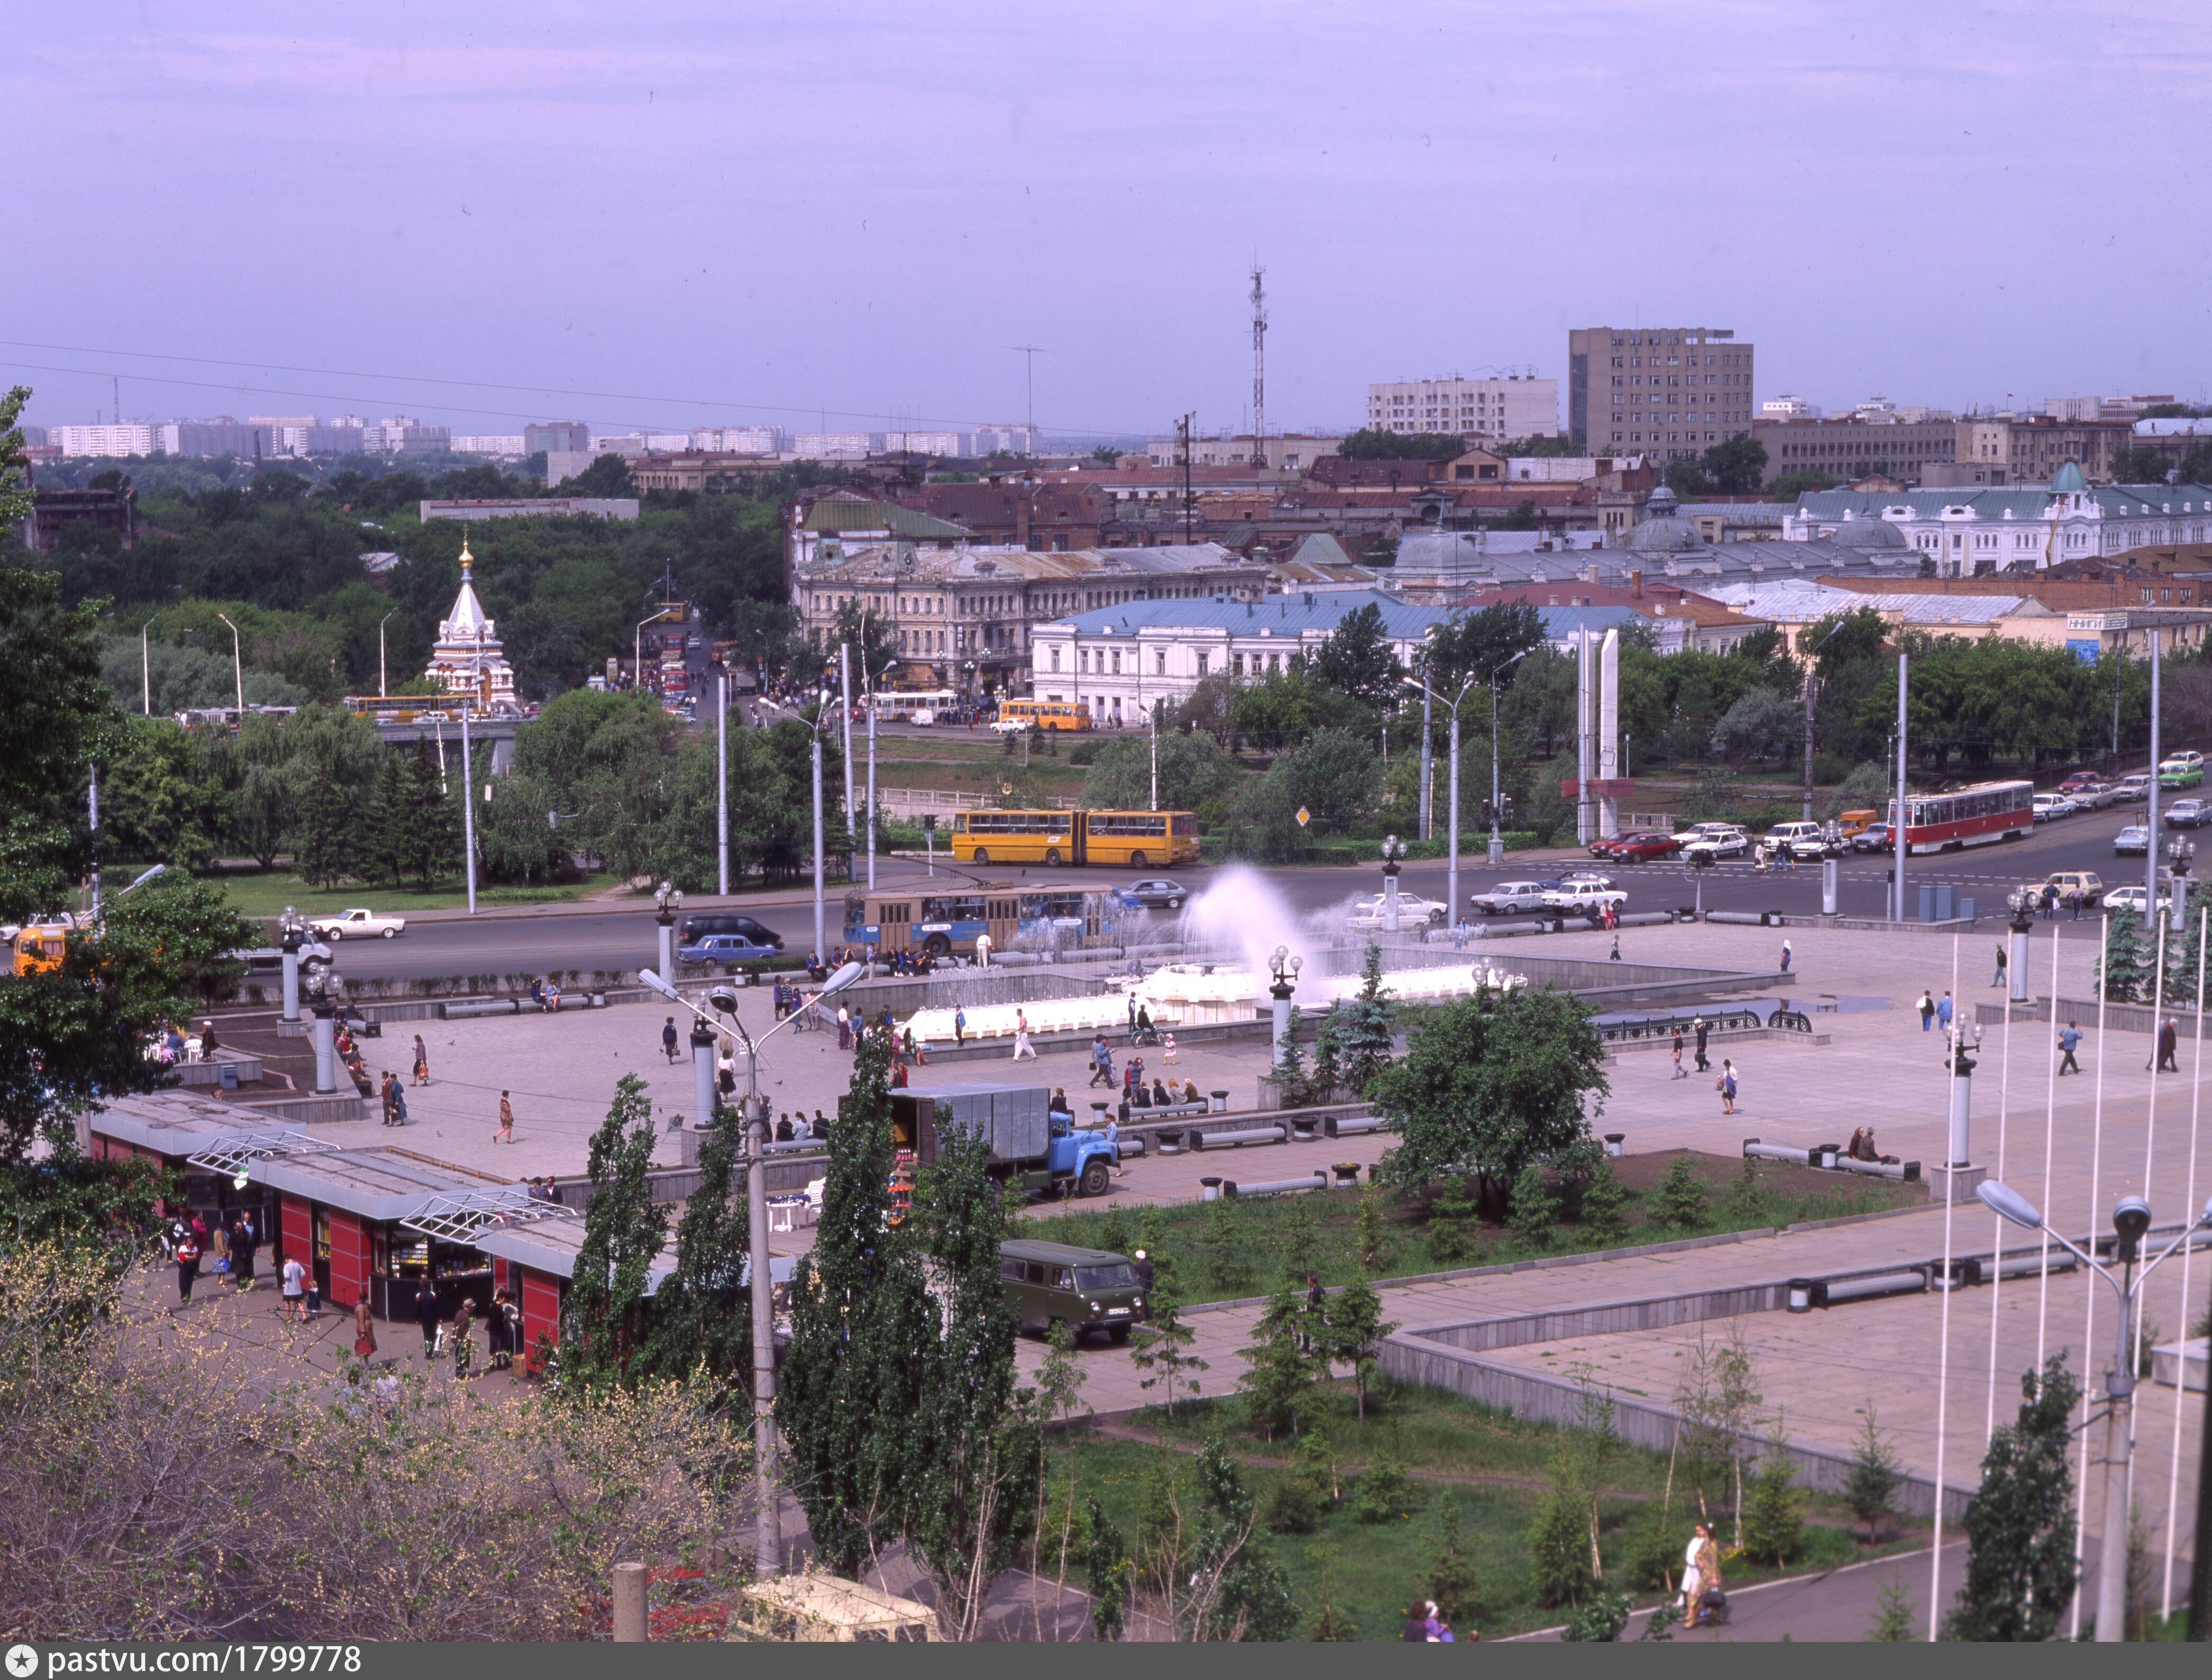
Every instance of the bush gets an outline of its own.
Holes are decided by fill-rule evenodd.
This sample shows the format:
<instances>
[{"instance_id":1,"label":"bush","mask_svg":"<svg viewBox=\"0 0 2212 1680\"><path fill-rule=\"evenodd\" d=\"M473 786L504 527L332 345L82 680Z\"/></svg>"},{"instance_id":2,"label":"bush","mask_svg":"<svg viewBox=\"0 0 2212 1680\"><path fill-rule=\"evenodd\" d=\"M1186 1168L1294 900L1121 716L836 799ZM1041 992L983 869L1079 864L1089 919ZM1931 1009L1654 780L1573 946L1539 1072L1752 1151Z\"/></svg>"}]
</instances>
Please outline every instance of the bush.
<instances>
[{"instance_id":1,"label":"bush","mask_svg":"<svg viewBox=\"0 0 2212 1680\"><path fill-rule=\"evenodd\" d=\"M1633 1606L1629 1595L1624 1592L1596 1594L1568 1616L1560 1637L1565 1642L1616 1642L1628 1622Z\"/></svg>"},{"instance_id":2,"label":"bush","mask_svg":"<svg viewBox=\"0 0 2212 1680\"><path fill-rule=\"evenodd\" d=\"M1524 1167L1512 1186L1508 1227L1517 1244L1528 1251L1540 1253L1549 1248L1560 1211L1560 1203L1540 1164L1532 1161Z\"/></svg>"},{"instance_id":3,"label":"bush","mask_svg":"<svg viewBox=\"0 0 2212 1680\"><path fill-rule=\"evenodd\" d=\"M1588 1513L1573 1492L1555 1486L1543 1492L1523 1537L1529 1560L1533 1586L1540 1604L1548 1606L1578 1603L1590 1590Z\"/></svg>"},{"instance_id":4,"label":"bush","mask_svg":"<svg viewBox=\"0 0 2212 1680\"><path fill-rule=\"evenodd\" d=\"M1694 1232L1707 1218L1709 1201L1707 1190L1686 1153L1678 1155L1654 1196L1653 1208L1655 1220L1664 1228L1679 1233Z\"/></svg>"},{"instance_id":5,"label":"bush","mask_svg":"<svg viewBox=\"0 0 2212 1680\"><path fill-rule=\"evenodd\" d=\"M1601 1160L1582 1191L1579 1208L1580 1221L1586 1233L1603 1242L1615 1242L1626 1234L1626 1207L1629 1196L1608 1162Z\"/></svg>"},{"instance_id":6,"label":"bush","mask_svg":"<svg viewBox=\"0 0 2212 1680\"><path fill-rule=\"evenodd\" d=\"M1448 1174L1431 1193L1428 1209L1427 1245L1431 1257L1441 1265L1450 1265L1466 1257L1474 1246L1479 1224L1480 1203L1471 1178L1462 1174Z\"/></svg>"},{"instance_id":7,"label":"bush","mask_svg":"<svg viewBox=\"0 0 2212 1680\"><path fill-rule=\"evenodd\" d=\"M1656 1592L1670 1592L1676 1584L1684 1543L1683 1537L1672 1531L1668 1511L1660 1503L1648 1502L1638 1508L1624 1531L1620 1565L1632 1586L1638 1589Z\"/></svg>"},{"instance_id":8,"label":"bush","mask_svg":"<svg viewBox=\"0 0 2212 1680\"><path fill-rule=\"evenodd\" d=\"M1260 1523L1276 1532L1303 1535L1313 1533L1318 1525L1319 1502L1310 1484L1302 1476L1286 1475L1278 1478L1261 1500L1258 1513Z\"/></svg>"},{"instance_id":9,"label":"bush","mask_svg":"<svg viewBox=\"0 0 2212 1680\"><path fill-rule=\"evenodd\" d=\"M1357 1494L1357 1514L1362 1522L1375 1524L1394 1521L1410 1513L1414 1500L1415 1486L1401 1458L1395 1452L1385 1449L1360 1478Z\"/></svg>"},{"instance_id":10,"label":"bush","mask_svg":"<svg viewBox=\"0 0 2212 1680\"><path fill-rule=\"evenodd\" d=\"M1778 1434L1770 1439L1746 1497L1743 1521L1743 1550L1753 1561L1775 1567L1789 1564L1802 1554L1804 1543L1803 1523L1799 1509L1802 1495L1796 1485L1797 1467L1788 1453L1786 1439Z\"/></svg>"}]
</instances>

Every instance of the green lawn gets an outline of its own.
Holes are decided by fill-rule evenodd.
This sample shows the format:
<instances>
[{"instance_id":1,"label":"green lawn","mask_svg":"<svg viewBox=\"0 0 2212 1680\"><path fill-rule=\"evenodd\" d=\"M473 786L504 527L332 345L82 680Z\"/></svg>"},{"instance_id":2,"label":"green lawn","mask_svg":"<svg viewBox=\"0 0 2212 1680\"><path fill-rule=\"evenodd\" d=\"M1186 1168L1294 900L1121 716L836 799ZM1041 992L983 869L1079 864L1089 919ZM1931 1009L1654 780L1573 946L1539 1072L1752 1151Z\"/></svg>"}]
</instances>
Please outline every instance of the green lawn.
<instances>
[{"instance_id":1,"label":"green lawn","mask_svg":"<svg viewBox=\"0 0 2212 1680\"><path fill-rule=\"evenodd\" d=\"M1689 1155L1711 1198L1708 1216L1690 1226L1665 1227L1655 1217L1654 1189L1680 1152L1627 1157L1615 1165L1628 1193L1626 1235L1609 1243L1569 1220L1553 1227L1549 1245L1534 1251L1487 1221L1469 1234L1457 1254L1437 1247L1430 1229L1427 1193L1336 1190L1266 1199L1064 1213L1034 1218L1025 1235L1124 1253L1139 1245L1165 1258L1187 1304L1261 1294L1312 1270L1328 1285L1484 1265L1546 1253L1577 1252L1872 1212L1917 1204L1925 1196L1921 1188L1875 1180L1850 1180L1770 1162L1756 1162L1749 1190L1740 1188L1743 1163L1723 1156ZM1359 1262L1357 1212L1363 1194L1376 1196L1386 1216L1382 1265L1370 1269ZM1257 1161L1242 1170L1255 1179L1275 1170Z\"/></svg>"},{"instance_id":2,"label":"green lawn","mask_svg":"<svg viewBox=\"0 0 2212 1680\"><path fill-rule=\"evenodd\" d=\"M1262 1531L1259 1543L1287 1571L1301 1608L1310 1616L1321 1598L1323 1572L1337 1611L1360 1639L1396 1640L1406 1605L1433 1567L1442 1507L1455 1506L1464 1546L1476 1573L1477 1628L1486 1639L1559 1623L1565 1610L1537 1603L1524 1537L1565 1432L1435 1391L1404 1388L1371 1400L1365 1426L1343 1415L1330 1426L1340 1496L1320 1510L1313 1533ZM1188 1474L1201 1430L1216 1429L1247 1463L1243 1473L1262 1512L1294 1449L1287 1439L1267 1444L1243 1433L1237 1401L1178 1404L1171 1427L1154 1409L1135 1421L1142 1432L1164 1444L1072 1430L1054 1446L1055 1474L1072 1473L1129 1539L1136 1539L1147 1480L1166 1473ZM1601 1550L1609 1590L1627 1586L1630 1525L1662 1503L1668 1552L1677 1558L1688 1535L1694 1496L1680 1473L1668 1494L1667 1455L1616 1447L1600 1505ZM1802 1494L1804 1551L1785 1568L1758 1567L1738 1557L1729 1561L1724 1576L1732 1586L1838 1565L1921 1543L1911 1531L1887 1535L1880 1548L1862 1545L1835 1501ZM1358 1478L1382 1449L1395 1453L1416 1476L1410 1513L1381 1523L1360 1519ZM1235 1375L1217 1370L1206 1379L1226 1387ZM1654 1603L1657 1591L1639 1590L1638 1604Z\"/></svg>"},{"instance_id":3,"label":"green lawn","mask_svg":"<svg viewBox=\"0 0 2212 1680\"><path fill-rule=\"evenodd\" d=\"M231 904L242 915L251 917L275 916L289 904L304 913L315 914L364 905L404 916L411 911L466 907L465 882L457 878L424 893L411 885L395 890L353 885L330 891L309 886L290 873L273 872L222 877ZM593 873L574 884L544 887L481 886L477 898L479 906L576 902L618 885L617 878L610 873Z\"/></svg>"}]
</instances>

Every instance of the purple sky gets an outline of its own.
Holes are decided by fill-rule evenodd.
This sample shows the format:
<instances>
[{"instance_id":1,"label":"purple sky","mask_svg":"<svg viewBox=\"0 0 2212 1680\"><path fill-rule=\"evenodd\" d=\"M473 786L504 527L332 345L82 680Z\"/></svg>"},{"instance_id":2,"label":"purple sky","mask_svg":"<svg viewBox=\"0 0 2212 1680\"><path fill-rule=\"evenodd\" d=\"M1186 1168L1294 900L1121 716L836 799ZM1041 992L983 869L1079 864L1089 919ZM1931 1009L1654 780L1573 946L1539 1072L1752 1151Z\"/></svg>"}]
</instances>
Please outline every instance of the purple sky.
<instances>
[{"instance_id":1,"label":"purple sky","mask_svg":"<svg viewBox=\"0 0 2212 1680\"><path fill-rule=\"evenodd\" d=\"M1562 380L1571 325L1715 325L1757 342L1760 398L1789 389L1832 407L1872 394L1956 407L2096 392L2212 394L2205 202L2212 10L2201 2L1957 7L1919 3L1430 4L788 5L88 3L15 10L0 82L11 152L0 377L35 384L34 423L112 418L111 369L129 418L252 412L414 412L473 432L562 416L614 427L772 421L797 429L1022 417L1024 344L1036 344L1036 417L1051 434L1150 432L1190 408L1206 429L1245 423L1251 391L1247 269L1267 266L1270 429L1358 423L1369 380L1524 367ZM127 351L318 370L202 367Z\"/></svg>"}]
</instances>

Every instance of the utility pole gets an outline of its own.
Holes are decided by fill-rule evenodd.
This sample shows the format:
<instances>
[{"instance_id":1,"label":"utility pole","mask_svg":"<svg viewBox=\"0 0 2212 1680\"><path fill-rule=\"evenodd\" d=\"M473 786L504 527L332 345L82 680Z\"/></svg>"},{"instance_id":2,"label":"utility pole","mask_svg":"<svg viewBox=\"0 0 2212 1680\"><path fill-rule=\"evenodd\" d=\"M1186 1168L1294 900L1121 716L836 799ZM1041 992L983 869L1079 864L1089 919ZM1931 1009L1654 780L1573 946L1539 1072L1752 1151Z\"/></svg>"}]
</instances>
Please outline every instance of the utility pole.
<instances>
[{"instance_id":1,"label":"utility pole","mask_svg":"<svg viewBox=\"0 0 2212 1680\"><path fill-rule=\"evenodd\" d=\"M841 723L843 759L845 807L848 819L848 839L857 842L858 831L854 825L854 770L852 751L851 713L852 697L851 674L851 647L849 642L840 642L840 661Z\"/></svg>"},{"instance_id":2,"label":"utility pole","mask_svg":"<svg viewBox=\"0 0 2212 1680\"><path fill-rule=\"evenodd\" d=\"M1253 311L1253 448L1252 463L1255 469L1267 465L1264 446L1264 337L1267 329L1263 287L1264 269L1255 262L1251 271L1252 288L1250 297Z\"/></svg>"},{"instance_id":3,"label":"utility pole","mask_svg":"<svg viewBox=\"0 0 2212 1680\"><path fill-rule=\"evenodd\" d=\"M730 892L727 733L728 705L728 678L726 671L717 678L718 817L718 892L726 898Z\"/></svg>"},{"instance_id":4,"label":"utility pole","mask_svg":"<svg viewBox=\"0 0 2212 1680\"><path fill-rule=\"evenodd\" d=\"M1905 919L1905 867L1907 854L1907 770L1908 764L1907 721L1909 655L1899 654L1896 799L1893 809L1893 920L1901 922Z\"/></svg>"},{"instance_id":5,"label":"utility pole","mask_svg":"<svg viewBox=\"0 0 2212 1680\"><path fill-rule=\"evenodd\" d=\"M1194 418L1194 411L1179 417L1176 422L1176 465L1181 471L1183 536L1186 547L1192 542L1192 528L1194 512L1191 466L1191 427Z\"/></svg>"},{"instance_id":6,"label":"utility pole","mask_svg":"<svg viewBox=\"0 0 2212 1680\"><path fill-rule=\"evenodd\" d=\"M1009 348L1025 356L1027 395L1027 424L1032 452L1036 445L1034 407L1034 356L1038 353L1050 353L1043 347L1024 344Z\"/></svg>"},{"instance_id":7,"label":"utility pole","mask_svg":"<svg viewBox=\"0 0 2212 1680\"><path fill-rule=\"evenodd\" d=\"M2143 916L2147 926L2155 924L2159 901L2159 797L2160 788L2159 771L2161 752L2160 705L2160 637L2158 625L2153 624L2148 631L2150 642L2149 744L2150 759L2145 824L2149 838L2146 852L2146 895Z\"/></svg>"},{"instance_id":8,"label":"utility pole","mask_svg":"<svg viewBox=\"0 0 2212 1680\"><path fill-rule=\"evenodd\" d=\"M1424 842L1433 837L1432 758L1431 718L1432 696L1425 682L1422 690L1422 724L1419 761L1419 832ZM1455 912L1448 917L1448 923L1455 920Z\"/></svg>"}]
</instances>

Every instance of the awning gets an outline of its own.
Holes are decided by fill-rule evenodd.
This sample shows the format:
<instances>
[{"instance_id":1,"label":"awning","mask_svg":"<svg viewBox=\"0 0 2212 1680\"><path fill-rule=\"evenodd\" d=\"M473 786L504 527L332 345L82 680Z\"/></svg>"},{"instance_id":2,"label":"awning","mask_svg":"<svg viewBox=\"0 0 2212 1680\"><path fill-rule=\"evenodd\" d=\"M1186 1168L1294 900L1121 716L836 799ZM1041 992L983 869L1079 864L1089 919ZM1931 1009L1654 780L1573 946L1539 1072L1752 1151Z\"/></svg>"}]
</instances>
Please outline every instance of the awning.
<instances>
[{"instance_id":1,"label":"awning","mask_svg":"<svg viewBox=\"0 0 2212 1680\"><path fill-rule=\"evenodd\" d=\"M340 1152L342 1146L325 1139L283 1129L260 1129L253 1131L221 1134L210 1140L203 1148L187 1157L187 1164L227 1176L235 1176L256 1160Z\"/></svg>"},{"instance_id":2,"label":"awning","mask_svg":"<svg viewBox=\"0 0 2212 1680\"><path fill-rule=\"evenodd\" d=\"M399 1220L401 1227L434 1239L470 1245L487 1229L553 1220L575 1220L581 1216L557 1202L533 1199L522 1189L500 1188L438 1196L417 1211Z\"/></svg>"}]
</instances>

